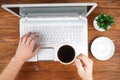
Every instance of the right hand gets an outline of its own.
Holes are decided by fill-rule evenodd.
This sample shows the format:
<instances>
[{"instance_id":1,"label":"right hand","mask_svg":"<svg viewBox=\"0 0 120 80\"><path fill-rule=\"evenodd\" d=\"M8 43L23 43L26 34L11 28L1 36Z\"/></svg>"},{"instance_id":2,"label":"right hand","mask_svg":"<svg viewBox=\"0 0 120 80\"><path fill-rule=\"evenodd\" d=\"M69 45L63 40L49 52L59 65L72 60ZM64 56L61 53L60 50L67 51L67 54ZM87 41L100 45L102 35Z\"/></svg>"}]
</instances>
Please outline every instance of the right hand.
<instances>
[{"instance_id":1,"label":"right hand","mask_svg":"<svg viewBox=\"0 0 120 80\"><path fill-rule=\"evenodd\" d=\"M93 71L93 61L84 55L82 54L80 55L76 58L75 63L77 70L77 71L79 75L82 79L83 80L93 80L92 69Z\"/></svg>"}]
</instances>

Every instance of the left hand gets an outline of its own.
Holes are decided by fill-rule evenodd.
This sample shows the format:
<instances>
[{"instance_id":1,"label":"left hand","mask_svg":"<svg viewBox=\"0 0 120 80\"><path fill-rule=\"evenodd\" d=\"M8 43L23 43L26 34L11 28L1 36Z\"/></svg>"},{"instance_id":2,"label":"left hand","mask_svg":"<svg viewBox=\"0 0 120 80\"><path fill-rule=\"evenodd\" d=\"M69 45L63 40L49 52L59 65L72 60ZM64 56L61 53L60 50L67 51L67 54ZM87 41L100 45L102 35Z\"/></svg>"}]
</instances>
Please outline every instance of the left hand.
<instances>
[{"instance_id":1,"label":"left hand","mask_svg":"<svg viewBox=\"0 0 120 80\"><path fill-rule=\"evenodd\" d=\"M35 49L35 46L39 38L37 34L35 33L28 32L30 33L26 34L20 39L18 47L16 51L16 53L14 57L16 59L23 62L24 63L25 62L32 57L39 51L40 47L41 46L37 46Z\"/></svg>"}]
</instances>

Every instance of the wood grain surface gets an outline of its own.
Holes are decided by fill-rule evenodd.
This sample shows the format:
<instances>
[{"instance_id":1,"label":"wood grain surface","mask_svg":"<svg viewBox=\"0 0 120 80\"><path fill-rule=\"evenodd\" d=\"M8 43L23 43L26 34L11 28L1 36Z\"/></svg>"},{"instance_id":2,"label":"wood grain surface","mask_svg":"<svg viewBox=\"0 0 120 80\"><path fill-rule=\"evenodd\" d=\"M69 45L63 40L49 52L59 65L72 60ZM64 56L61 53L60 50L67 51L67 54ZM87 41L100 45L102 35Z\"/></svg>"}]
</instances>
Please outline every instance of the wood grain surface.
<instances>
[{"instance_id":1,"label":"wood grain surface","mask_svg":"<svg viewBox=\"0 0 120 80\"><path fill-rule=\"evenodd\" d=\"M93 69L94 76L94 80L120 80L120 20L120 0L0 0L0 6L3 4L15 4L24 3L22 4L29 3L66 3L91 2L96 2L98 5L96 9L90 14L88 18L89 30L89 34L88 38L89 44L88 43L89 49L89 56L94 62L94 71ZM34 63L25 63L22 68L16 79L17 80L81 80L78 75L76 71L76 68L72 65L63 65L57 62L38 62ZM19 18L15 16L4 10L0 7L0 72L2 71L9 62L10 60L14 55L18 44L19 38ZM106 61L100 61L95 59L92 55L90 51L90 47L92 42L96 37L100 37L101 36L105 36L111 38L115 44L115 52L114 56L110 59ZM115 19L115 23L110 30L109 30L105 32L100 32L96 31L93 27L93 21L96 16L101 12L112 15Z\"/></svg>"}]
</instances>

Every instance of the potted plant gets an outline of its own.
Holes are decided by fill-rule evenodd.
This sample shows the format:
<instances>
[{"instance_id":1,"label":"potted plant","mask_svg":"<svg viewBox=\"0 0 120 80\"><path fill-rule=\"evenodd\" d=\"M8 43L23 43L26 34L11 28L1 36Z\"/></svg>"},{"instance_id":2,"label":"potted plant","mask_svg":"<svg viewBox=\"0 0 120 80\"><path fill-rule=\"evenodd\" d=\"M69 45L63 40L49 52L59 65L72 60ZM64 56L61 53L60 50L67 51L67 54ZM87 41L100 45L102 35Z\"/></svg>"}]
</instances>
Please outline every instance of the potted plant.
<instances>
[{"instance_id":1,"label":"potted plant","mask_svg":"<svg viewBox=\"0 0 120 80\"><path fill-rule=\"evenodd\" d=\"M97 16L94 20L93 25L94 23L94 28L99 31L107 31L114 23L114 18L110 15L106 15L102 13L101 14Z\"/></svg>"}]
</instances>

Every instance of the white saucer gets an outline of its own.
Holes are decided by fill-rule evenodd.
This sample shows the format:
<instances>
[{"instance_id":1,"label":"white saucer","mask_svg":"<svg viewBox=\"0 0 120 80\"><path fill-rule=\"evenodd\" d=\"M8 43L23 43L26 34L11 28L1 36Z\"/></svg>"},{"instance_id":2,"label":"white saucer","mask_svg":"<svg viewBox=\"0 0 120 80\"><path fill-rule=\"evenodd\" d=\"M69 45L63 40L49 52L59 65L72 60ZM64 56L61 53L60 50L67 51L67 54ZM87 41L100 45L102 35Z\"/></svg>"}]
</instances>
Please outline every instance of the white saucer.
<instances>
[{"instance_id":1,"label":"white saucer","mask_svg":"<svg viewBox=\"0 0 120 80\"><path fill-rule=\"evenodd\" d=\"M93 42L91 46L91 50L92 54L96 59L101 60L106 60L110 59L113 55L115 50L115 46L111 39L110 39L106 37L100 37L96 38Z\"/></svg>"}]
</instances>

